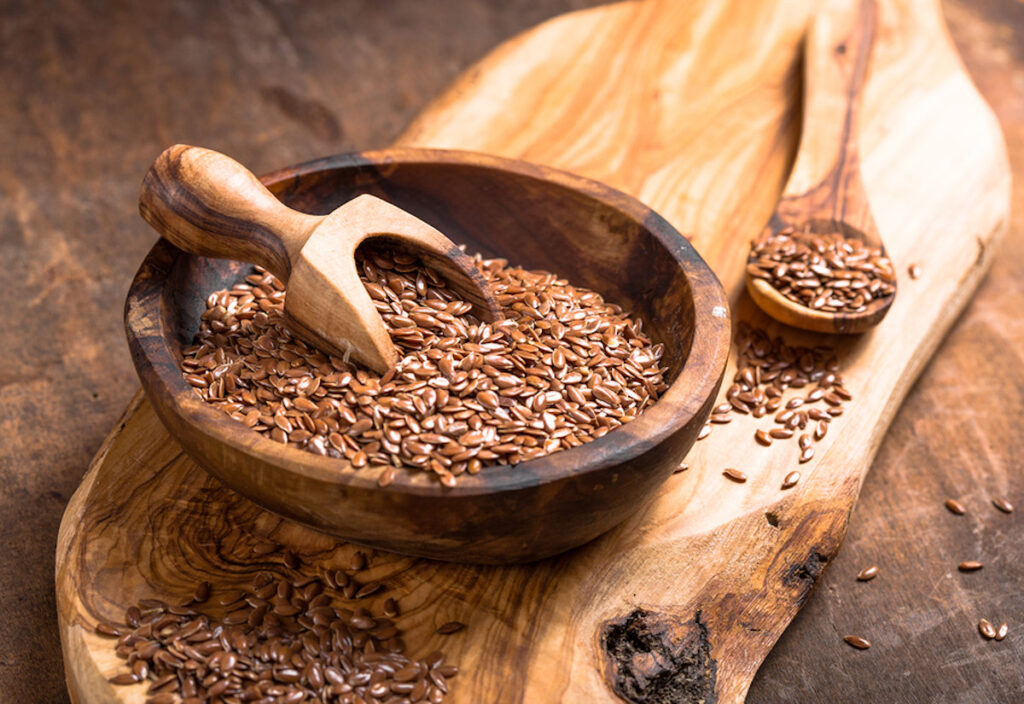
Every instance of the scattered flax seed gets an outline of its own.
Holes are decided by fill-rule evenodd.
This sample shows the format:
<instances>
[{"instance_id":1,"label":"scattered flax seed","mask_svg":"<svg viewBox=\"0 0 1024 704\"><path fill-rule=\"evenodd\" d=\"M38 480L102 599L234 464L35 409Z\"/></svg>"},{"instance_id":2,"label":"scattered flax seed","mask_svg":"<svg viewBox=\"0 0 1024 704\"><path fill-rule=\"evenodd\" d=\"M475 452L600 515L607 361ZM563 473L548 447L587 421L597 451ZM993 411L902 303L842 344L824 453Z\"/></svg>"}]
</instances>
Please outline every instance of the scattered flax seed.
<instances>
[{"instance_id":1,"label":"scattered flax seed","mask_svg":"<svg viewBox=\"0 0 1024 704\"><path fill-rule=\"evenodd\" d=\"M772 441L798 437L805 462L811 459L814 451L807 451L812 441L820 441L825 437L830 422L843 411L843 404L852 399L852 395L844 386L838 371L838 361L832 348L821 346L812 348L787 345L780 337L772 338L764 331L741 321L736 331L737 367L731 386L725 391L725 401L717 406L707 424L701 429L698 439L702 439L712 432L712 424L724 424L738 415L748 415L758 419L769 415L777 426L766 431L755 431L755 441L766 446Z\"/></svg>"},{"instance_id":2,"label":"scattered flax seed","mask_svg":"<svg viewBox=\"0 0 1024 704\"><path fill-rule=\"evenodd\" d=\"M182 373L197 395L252 430L297 449L348 460L353 468L389 466L432 473L445 486L454 486L458 475L479 473L481 465L513 465L589 442L638 417L667 388L662 363L663 345L653 343L642 330L642 323L593 291L577 287L551 273L512 267L504 260L475 260L505 313L505 320L484 324L471 314L471 304L456 297L436 274L408 255L371 248L357 252L359 274L399 353L398 365L382 376L324 354L291 335L283 314L286 292L280 281L260 267L232 287L210 294L195 343L183 350ZM379 475L382 487L394 480L393 468ZM728 422L726 414L713 422Z\"/></svg>"},{"instance_id":3,"label":"scattered flax seed","mask_svg":"<svg viewBox=\"0 0 1024 704\"><path fill-rule=\"evenodd\" d=\"M727 478L737 483L746 483L748 476L743 472L733 468L728 468L723 471L723 475Z\"/></svg>"},{"instance_id":4,"label":"scattered flax seed","mask_svg":"<svg viewBox=\"0 0 1024 704\"><path fill-rule=\"evenodd\" d=\"M981 618L978 624L978 630L983 637L987 639L994 639L997 635L997 631L991 622L984 618Z\"/></svg>"},{"instance_id":5,"label":"scattered flax seed","mask_svg":"<svg viewBox=\"0 0 1024 704\"><path fill-rule=\"evenodd\" d=\"M126 617L139 625L96 628L103 635L118 639L110 645L129 670L115 674L109 681L117 685L147 684L146 704L217 702L325 702L338 703L408 701L442 704L449 692L449 681L459 673L458 667L446 663L440 650L417 659L407 656L402 633L393 620L399 609L392 598L384 602L385 618L348 602L355 584L344 570L327 570L318 575L288 577L272 572L259 573L248 585L198 586L195 590L216 593L209 611L169 605L158 599L143 599L126 611ZM339 574L346 587L339 589Z\"/></svg>"},{"instance_id":6,"label":"scattered flax seed","mask_svg":"<svg viewBox=\"0 0 1024 704\"><path fill-rule=\"evenodd\" d=\"M964 561L958 564L958 568L960 571L967 572L971 572L979 570L983 568L983 563L979 561Z\"/></svg>"},{"instance_id":7,"label":"scattered flax seed","mask_svg":"<svg viewBox=\"0 0 1024 704\"><path fill-rule=\"evenodd\" d=\"M844 637L844 641L856 649L865 650L871 647L871 642L862 637L853 635L848 635Z\"/></svg>"},{"instance_id":8,"label":"scattered flax seed","mask_svg":"<svg viewBox=\"0 0 1024 704\"><path fill-rule=\"evenodd\" d=\"M1001 623L996 632L994 638L997 641L1001 641L1007 636L1008 632L1008 624L1005 622Z\"/></svg>"},{"instance_id":9,"label":"scattered flax seed","mask_svg":"<svg viewBox=\"0 0 1024 704\"><path fill-rule=\"evenodd\" d=\"M781 486L782 489L788 489L794 486L799 482L800 478L800 471L792 471L787 474Z\"/></svg>"},{"instance_id":10,"label":"scattered flax seed","mask_svg":"<svg viewBox=\"0 0 1024 704\"><path fill-rule=\"evenodd\" d=\"M1013 505L1005 499L1000 498L996 498L991 501L996 508L1005 513L1012 513L1014 509Z\"/></svg>"},{"instance_id":11,"label":"scattered flax seed","mask_svg":"<svg viewBox=\"0 0 1024 704\"><path fill-rule=\"evenodd\" d=\"M858 313L865 311L870 303L890 297L895 293L896 276L892 263L879 248L866 247L860 239L846 237L838 233L823 235L808 233L797 233L792 228L776 233L769 230L753 242L746 273L755 278L764 280L788 299L812 309L830 312Z\"/></svg>"},{"instance_id":12,"label":"scattered flax seed","mask_svg":"<svg viewBox=\"0 0 1024 704\"><path fill-rule=\"evenodd\" d=\"M448 635L453 634L462 630L465 628L465 624L458 621L451 621L443 624L437 628L437 633L443 635Z\"/></svg>"},{"instance_id":13,"label":"scattered flax seed","mask_svg":"<svg viewBox=\"0 0 1024 704\"><path fill-rule=\"evenodd\" d=\"M878 572L878 567L873 565L860 571L856 577L858 581L869 581L873 579L877 576Z\"/></svg>"},{"instance_id":14,"label":"scattered flax seed","mask_svg":"<svg viewBox=\"0 0 1024 704\"><path fill-rule=\"evenodd\" d=\"M687 464L683 463L684 464L680 464L674 471L673 474L676 474L681 473L687 471L689 467L688 466Z\"/></svg>"},{"instance_id":15,"label":"scattered flax seed","mask_svg":"<svg viewBox=\"0 0 1024 704\"><path fill-rule=\"evenodd\" d=\"M908 273L911 279L915 279L919 278L921 272L921 268L918 264L913 264L908 267Z\"/></svg>"},{"instance_id":16,"label":"scattered flax seed","mask_svg":"<svg viewBox=\"0 0 1024 704\"><path fill-rule=\"evenodd\" d=\"M966 512L966 507L958 500L951 498L946 500L945 507L951 512L957 515L964 515Z\"/></svg>"}]
</instances>

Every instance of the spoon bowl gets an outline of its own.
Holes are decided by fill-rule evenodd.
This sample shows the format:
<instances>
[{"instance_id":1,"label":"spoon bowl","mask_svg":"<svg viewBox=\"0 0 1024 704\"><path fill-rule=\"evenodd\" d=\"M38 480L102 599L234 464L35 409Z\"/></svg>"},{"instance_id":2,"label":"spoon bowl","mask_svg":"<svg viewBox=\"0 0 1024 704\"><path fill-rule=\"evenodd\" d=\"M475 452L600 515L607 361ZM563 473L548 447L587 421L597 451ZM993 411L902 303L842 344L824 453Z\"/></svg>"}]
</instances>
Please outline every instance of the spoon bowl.
<instances>
[{"instance_id":1,"label":"spoon bowl","mask_svg":"<svg viewBox=\"0 0 1024 704\"><path fill-rule=\"evenodd\" d=\"M873 299L867 303L864 310L856 312L839 312L816 310L790 298L766 280L751 274L749 267L756 259L753 250L748 257L748 272L745 277L746 289L751 297L759 307L780 322L807 330L824 333L856 334L867 331L879 323L886 315L894 299L894 295ZM861 241L865 246L879 249L884 254L886 249L876 231L866 232L854 227L848 223L825 219L816 219L805 222L803 229L806 233L819 235L840 234L848 239ZM769 234L776 235L791 228L769 225Z\"/></svg>"},{"instance_id":2,"label":"spoon bowl","mask_svg":"<svg viewBox=\"0 0 1024 704\"><path fill-rule=\"evenodd\" d=\"M556 554L592 539L616 525L649 501L691 448L714 403L727 359L731 333L726 296L717 278L685 238L656 213L629 196L595 182L536 165L472 153L434 150L393 149L332 157L275 172L262 179L272 193L290 207L315 216L326 213L366 192L393 203L485 257L504 257L529 269L546 269L599 293L643 320L647 335L664 344L667 388L656 403L634 420L591 442L513 466L485 466L478 475L462 475L450 489L425 472L398 470L391 486L377 486L383 467L354 468L349 462L282 445L251 430L201 400L186 383L180 369L182 350L194 341L209 294L242 279L250 270L249 264L188 254L164 239L157 243L142 264L127 297L125 323L132 356L147 396L170 433L196 463L249 499L279 514L347 540L402 553L465 562L521 562Z\"/></svg>"}]
</instances>

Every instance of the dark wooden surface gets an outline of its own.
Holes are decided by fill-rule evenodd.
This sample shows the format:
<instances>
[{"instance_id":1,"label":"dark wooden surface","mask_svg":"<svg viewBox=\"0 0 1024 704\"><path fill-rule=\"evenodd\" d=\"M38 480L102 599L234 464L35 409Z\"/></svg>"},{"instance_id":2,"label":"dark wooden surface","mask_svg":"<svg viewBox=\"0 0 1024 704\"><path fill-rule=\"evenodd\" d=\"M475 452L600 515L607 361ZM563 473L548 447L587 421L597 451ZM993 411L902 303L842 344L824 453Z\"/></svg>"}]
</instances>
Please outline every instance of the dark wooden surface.
<instances>
[{"instance_id":1,"label":"dark wooden surface","mask_svg":"<svg viewBox=\"0 0 1024 704\"><path fill-rule=\"evenodd\" d=\"M259 171L338 151L385 146L425 102L471 61L514 32L591 0L403 2L276 2L260 3L0 2L0 139L0 315L5 353L0 373L0 595L0 701L57 702L65 700L53 598L53 551L60 515L90 459L137 386L121 330L121 306L131 277L154 238L134 210L139 180L160 149L174 142L194 142L229 152ZM1014 0L946 0L944 7L967 66L1001 119L1016 169L1014 223L991 274L912 392L880 450L839 557L755 680L749 702L1016 702L1024 700L1024 674L1017 654L1024 639L1024 534L1023 417L1024 406L1024 82L1024 5ZM980 616L1011 623L1010 637L1002 643L983 642L974 629ZM987 501L998 493L1022 506L1013 516L1000 515ZM969 515L954 518L941 505L952 494L968 503ZM856 652L840 641L849 632L873 641L869 651ZM962 576L954 567L962 559L983 559L985 570ZM879 564L879 578L858 584L854 574L868 564Z\"/></svg>"}]
</instances>

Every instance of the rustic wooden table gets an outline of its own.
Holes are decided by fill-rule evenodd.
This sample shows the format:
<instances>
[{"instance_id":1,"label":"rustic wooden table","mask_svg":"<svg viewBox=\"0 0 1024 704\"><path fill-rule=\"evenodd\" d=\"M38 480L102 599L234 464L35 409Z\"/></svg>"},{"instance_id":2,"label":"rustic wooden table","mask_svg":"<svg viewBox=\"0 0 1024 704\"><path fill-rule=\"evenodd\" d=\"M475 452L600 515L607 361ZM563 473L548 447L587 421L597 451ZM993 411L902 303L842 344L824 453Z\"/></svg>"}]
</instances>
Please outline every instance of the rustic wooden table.
<instances>
[{"instance_id":1,"label":"rustic wooden table","mask_svg":"<svg viewBox=\"0 0 1024 704\"><path fill-rule=\"evenodd\" d=\"M121 330L121 307L129 280L154 237L134 213L138 182L153 157L170 142L193 142L224 150L260 171L329 153L385 145L417 110L463 68L505 38L554 14L593 3L589 0L411 2L273 2L222 7L201 1L155 4L0 1L0 136L3 146L0 173L0 302L4 347L0 378L0 522L6 534L0 544L0 700L25 702L66 701L53 601L53 553L60 514L94 452L137 386ZM1013 702L1024 700L1024 614L1021 512L1006 517L987 504L991 495L1005 495L1024 507L1020 419L1024 414L1024 168L1024 4L1013 0L946 0L944 9L966 64L1001 119L1015 169L1015 222L990 275L911 393L881 448L839 556L755 680L748 701ZM973 630L980 616L1011 623L1010 637L1001 643L982 641ZM868 636L875 646L864 653L830 646L848 631ZM956 579L949 566L976 557L987 564L969 580ZM951 522L941 501L956 495L971 506L968 515ZM868 585L854 581L858 570L878 563L881 575Z\"/></svg>"}]
</instances>

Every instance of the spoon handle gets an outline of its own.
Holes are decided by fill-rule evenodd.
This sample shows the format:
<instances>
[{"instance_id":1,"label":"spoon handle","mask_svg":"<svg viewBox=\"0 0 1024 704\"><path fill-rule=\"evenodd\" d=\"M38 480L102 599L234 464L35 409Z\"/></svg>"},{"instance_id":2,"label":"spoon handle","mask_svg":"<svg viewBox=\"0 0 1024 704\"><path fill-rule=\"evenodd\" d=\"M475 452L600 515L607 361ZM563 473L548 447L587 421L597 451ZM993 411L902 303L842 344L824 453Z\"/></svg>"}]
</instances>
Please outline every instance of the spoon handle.
<instances>
[{"instance_id":1,"label":"spoon handle","mask_svg":"<svg viewBox=\"0 0 1024 704\"><path fill-rule=\"evenodd\" d=\"M857 141L857 118L875 30L876 6L874 0L826 0L817 11L806 40L803 124L797 159L784 190L780 210L785 211L784 201L801 201L801 219L819 218L857 226L864 212L871 218L860 177Z\"/></svg>"},{"instance_id":2,"label":"spoon handle","mask_svg":"<svg viewBox=\"0 0 1024 704\"><path fill-rule=\"evenodd\" d=\"M323 218L291 210L275 198L250 171L226 155L207 149L183 145L176 145L164 150L143 179L138 207L144 220L180 249L200 256L241 260L262 266L286 283L291 273L292 265L310 234Z\"/></svg>"}]
</instances>

